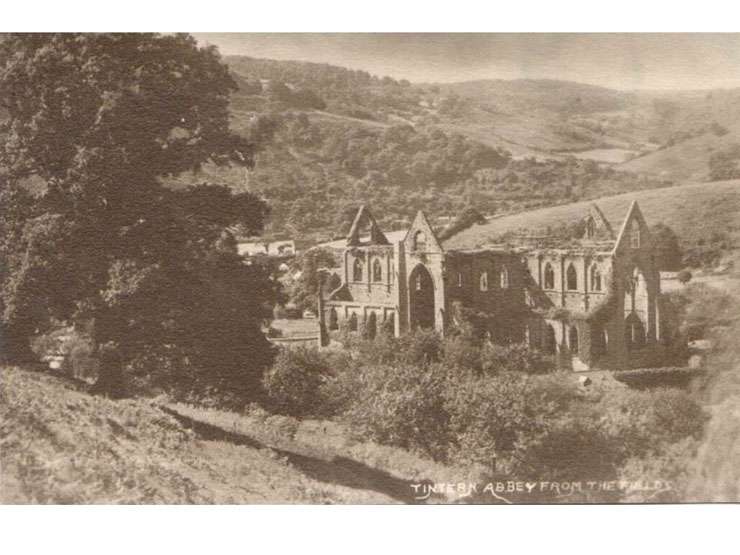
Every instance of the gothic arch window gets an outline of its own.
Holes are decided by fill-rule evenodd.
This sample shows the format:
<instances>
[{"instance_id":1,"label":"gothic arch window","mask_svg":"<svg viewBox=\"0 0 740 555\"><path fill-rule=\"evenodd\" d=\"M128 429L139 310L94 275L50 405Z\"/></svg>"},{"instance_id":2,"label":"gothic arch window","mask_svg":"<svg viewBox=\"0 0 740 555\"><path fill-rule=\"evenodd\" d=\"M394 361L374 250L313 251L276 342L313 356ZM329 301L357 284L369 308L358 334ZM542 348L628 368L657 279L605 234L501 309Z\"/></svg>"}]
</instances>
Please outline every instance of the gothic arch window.
<instances>
[{"instance_id":1,"label":"gothic arch window","mask_svg":"<svg viewBox=\"0 0 740 555\"><path fill-rule=\"evenodd\" d=\"M533 307L534 305L533 298L531 293L529 289L525 289L524 292L525 302L526 306Z\"/></svg>"},{"instance_id":2,"label":"gothic arch window","mask_svg":"<svg viewBox=\"0 0 740 555\"><path fill-rule=\"evenodd\" d=\"M377 317L375 312L371 312L368 317L367 321L365 325L365 333L368 339L375 339L377 332Z\"/></svg>"},{"instance_id":3,"label":"gothic arch window","mask_svg":"<svg viewBox=\"0 0 740 555\"><path fill-rule=\"evenodd\" d=\"M457 274L457 286L458 288L462 288L463 284L463 279L462 274L463 273L459 272Z\"/></svg>"},{"instance_id":4,"label":"gothic arch window","mask_svg":"<svg viewBox=\"0 0 740 555\"><path fill-rule=\"evenodd\" d=\"M579 338L578 329L576 325L570 325L568 335L569 347L571 354L577 355L579 351Z\"/></svg>"},{"instance_id":5,"label":"gothic arch window","mask_svg":"<svg viewBox=\"0 0 740 555\"><path fill-rule=\"evenodd\" d=\"M501 269L500 276L500 286L503 290L509 287L509 278L507 269L505 267Z\"/></svg>"},{"instance_id":6,"label":"gothic arch window","mask_svg":"<svg viewBox=\"0 0 740 555\"><path fill-rule=\"evenodd\" d=\"M427 251L427 241L426 234L422 231L417 231L414 237L414 249L420 251Z\"/></svg>"},{"instance_id":7,"label":"gothic arch window","mask_svg":"<svg viewBox=\"0 0 740 555\"><path fill-rule=\"evenodd\" d=\"M350 331L355 332L358 330L358 321L356 313L352 313L349 319L348 326Z\"/></svg>"},{"instance_id":8,"label":"gothic arch window","mask_svg":"<svg viewBox=\"0 0 740 555\"><path fill-rule=\"evenodd\" d=\"M353 281L358 282L363 282L363 262L359 259L355 259L353 266Z\"/></svg>"},{"instance_id":9,"label":"gothic arch window","mask_svg":"<svg viewBox=\"0 0 740 555\"><path fill-rule=\"evenodd\" d=\"M554 285L555 281L554 276L554 271L552 266L549 262L545 265L544 274L544 288L551 290L555 288Z\"/></svg>"},{"instance_id":10,"label":"gothic arch window","mask_svg":"<svg viewBox=\"0 0 740 555\"><path fill-rule=\"evenodd\" d=\"M480 291L488 291L488 275L487 271L483 271L480 275L479 282L479 287Z\"/></svg>"},{"instance_id":11,"label":"gothic arch window","mask_svg":"<svg viewBox=\"0 0 740 555\"><path fill-rule=\"evenodd\" d=\"M596 264L591 267L591 291L602 291L602 283L601 274Z\"/></svg>"},{"instance_id":12,"label":"gothic arch window","mask_svg":"<svg viewBox=\"0 0 740 555\"><path fill-rule=\"evenodd\" d=\"M577 290L578 288L577 272L572 262L568 267L566 273L566 290Z\"/></svg>"},{"instance_id":13,"label":"gothic arch window","mask_svg":"<svg viewBox=\"0 0 740 555\"><path fill-rule=\"evenodd\" d=\"M336 310L333 308L331 308L329 316L329 329L332 330L337 330L339 326L338 325L338 316Z\"/></svg>"},{"instance_id":14,"label":"gothic arch window","mask_svg":"<svg viewBox=\"0 0 740 555\"><path fill-rule=\"evenodd\" d=\"M641 320L635 313L631 313L625 320L625 341L629 350L639 350L645 346L646 338L646 333L645 328Z\"/></svg>"},{"instance_id":15,"label":"gothic arch window","mask_svg":"<svg viewBox=\"0 0 740 555\"><path fill-rule=\"evenodd\" d=\"M641 245L640 228L639 223L634 219L631 224L630 237L630 247L634 249L638 249Z\"/></svg>"},{"instance_id":16,"label":"gothic arch window","mask_svg":"<svg viewBox=\"0 0 740 555\"><path fill-rule=\"evenodd\" d=\"M382 267L380 259L376 258L373 263L372 270L373 282L382 282Z\"/></svg>"}]
</instances>

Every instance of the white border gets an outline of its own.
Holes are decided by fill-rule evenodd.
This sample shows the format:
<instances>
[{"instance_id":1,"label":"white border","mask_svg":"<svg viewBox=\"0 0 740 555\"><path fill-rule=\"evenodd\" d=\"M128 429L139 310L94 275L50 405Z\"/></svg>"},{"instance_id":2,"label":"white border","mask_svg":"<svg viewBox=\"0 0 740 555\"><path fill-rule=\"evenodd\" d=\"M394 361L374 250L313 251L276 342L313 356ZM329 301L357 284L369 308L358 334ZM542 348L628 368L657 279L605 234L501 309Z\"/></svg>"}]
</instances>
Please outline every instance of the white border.
<instances>
[{"instance_id":1,"label":"white border","mask_svg":"<svg viewBox=\"0 0 740 555\"><path fill-rule=\"evenodd\" d=\"M5 553L85 554L194 553L368 553L435 552L574 553L737 553L738 506L676 506L379 507L375 506L334 507L256 506L224 507L0 507L0 548ZM333 1L275 2L257 7L254 2L157 2L140 0L112 3L58 0L54 2L15 2L1 7L0 31L91 31L294 32L298 31L407 32L457 31L462 32L693 31L736 32L738 19L728 8L729 2L705 1L698 3L627 1L609 3L589 1L500 3L476 1L402 3L388 0L365 2Z\"/></svg>"},{"instance_id":2,"label":"white border","mask_svg":"<svg viewBox=\"0 0 740 555\"><path fill-rule=\"evenodd\" d=\"M34 2L5 2L0 11L0 31L99 31L278 32L522 32L737 32L738 26L730 2L723 0L704 0L700 2L625 0L610 3L587 0L485 2L480 0L422 1L377 0L362 2L348 2L344 0L280 0L257 2L245 0L213 0L208 2L190 3L182 1L129 0L125 2L104 3L92 0L38 0Z\"/></svg>"}]
</instances>

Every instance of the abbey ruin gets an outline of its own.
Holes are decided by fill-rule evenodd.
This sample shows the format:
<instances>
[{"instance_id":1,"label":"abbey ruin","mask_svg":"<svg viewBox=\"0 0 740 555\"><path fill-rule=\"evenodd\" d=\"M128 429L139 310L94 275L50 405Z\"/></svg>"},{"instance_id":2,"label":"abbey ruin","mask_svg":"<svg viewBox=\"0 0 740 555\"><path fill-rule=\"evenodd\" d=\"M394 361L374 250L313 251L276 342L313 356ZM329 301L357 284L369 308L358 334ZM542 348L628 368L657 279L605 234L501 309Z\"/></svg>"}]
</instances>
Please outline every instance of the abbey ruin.
<instances>
[{"instance_id":1,"label":"abbey ruin","mask_svg":"<svg viewBox=\"0 0 740 555\"><path fill-rule=\"evenodd\" d=\"M332 333L342 329L372 337L382 332L398 335L417 328L433 329L445 335L460 329L464 319L474 319L487 340L499 343L522 342L557 356L560 364L577 371L645 367L661 357L665 349L659 308L660 276L653 254L650 232L636 201L631 204L617 235L597 206L593 204L585 218L585 232L582 239L554 245L547 237L523 237L519 244L472 250L444 250L423 212L418 212L404 239L391 245L367 207L359 208L341 254L340 287L322 293L319 304L322 345Z\"/></svg>"}]
</instances>

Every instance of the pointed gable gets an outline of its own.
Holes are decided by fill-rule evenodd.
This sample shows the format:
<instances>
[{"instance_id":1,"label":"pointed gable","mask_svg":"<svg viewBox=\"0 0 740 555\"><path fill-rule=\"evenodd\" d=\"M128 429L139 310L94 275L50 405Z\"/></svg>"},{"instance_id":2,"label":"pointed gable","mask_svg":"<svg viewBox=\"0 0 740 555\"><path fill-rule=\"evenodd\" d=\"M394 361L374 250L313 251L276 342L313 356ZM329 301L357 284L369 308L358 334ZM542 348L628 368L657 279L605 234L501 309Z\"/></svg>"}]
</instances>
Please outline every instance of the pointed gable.
<instances>
[{"instance_id":1,"label":"pointed gable","mask_svg":"<svg viewBox=\"0 0 740 555\"><path fill-rule=\"evenodd\" d=\"M381 230L369 209L364 204L359 208L351 227L347 239L347 246L380 245L389 245L390 243ZM369 238L362 236L362 231L369 226Z\"/></svg>"},{"instance_id":2,"label":"pointed gable","mask_svg":"<svg viewBox=\"0 0 740 555\"><path fill-rule=\"evenodd\" d=\"M423 212L420 209L417 213L404 239L404 244L408 252L415 252L440 253L444 252L429 222Z\"/></svg>"},{"instance_id":3,"label":"pointed gable","mask_svg":"<svg viewBox=\"0 0 740 555\"><path fill-rule=\"evenodd\" d=\"M585 226L584 239L588 241L612 241L615 239L613 230L603 213L595 203L591 203L588 214L585 219Z\"/></svg>"},{"instance_id":4,"label":"pointed gable","mask_svg":"<svg viewBox=\"0 0 740 555\"><path fill-rule=\"evenodd\" d=\"M649 229L637 202L633 201L622 224L614 249L616 250L629 249L640 249L646 247L650 240L650 234Z\"/></svg>"}]
</instances>

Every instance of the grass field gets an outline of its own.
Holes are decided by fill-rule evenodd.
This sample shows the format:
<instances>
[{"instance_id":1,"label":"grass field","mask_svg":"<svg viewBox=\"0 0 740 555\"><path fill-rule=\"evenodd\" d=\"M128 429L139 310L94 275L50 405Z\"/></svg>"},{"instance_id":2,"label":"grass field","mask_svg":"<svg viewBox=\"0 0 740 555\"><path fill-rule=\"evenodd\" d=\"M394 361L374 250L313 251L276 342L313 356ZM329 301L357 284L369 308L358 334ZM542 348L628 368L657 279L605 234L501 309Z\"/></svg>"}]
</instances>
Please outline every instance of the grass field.
<instances>
[{"instance_id":1,"label":"grass field","mask_svg":"<svg viewBox=\"0 0 740 555\"><path fill-rule=\"evenodd\" d=\"M616 166L616 169L654 175L665 178L680 181L700 181L708 178L709 170L709 160L713 153L727 150L740 141L740 130L734 129L727 134L720 136L711 133L707 133L628 161Z\"/></svg>"},{"instance_id":2,"label":"grass field","mask_svg":"<svg viewBox=\"0 0 740 555\"><path fill-rule=\"evenodd\" d=\"M599 206L617 233L632 200L637 200L649 226L661 222L673 228L681 240L694 239L698 237L708 237L715 231L723 232L737 241L740 237L740 180L729 181L695 184L640 191L603 198L593 201L587 201L562 205L504 216L485 224L473 227L454 236L443 244L446 249L455 248L462 249L480 247L490 243L503 233L525 230L533 231L582 219L587 215L590 204L594 202Z\"/></svg>"},{"instance_id":3,"label":"grass field","mask_svg":"<svg viewBox=\"0 0 740 555\"><path fill-rule=\"evenodd\" d=\"M12 367L1 368L0 447L0 503L81 504L195 503L206 504L281 503L397 503L414 502L411 484L427 480L438 482L466 480L464 472L420 458L403 450L353 440L342 427L328 422L300 421L255 410L247 415L180 405L168 405L164 399L115 401L88 395L80 385L43 373Z\"/></svg>"}]
</instances>

